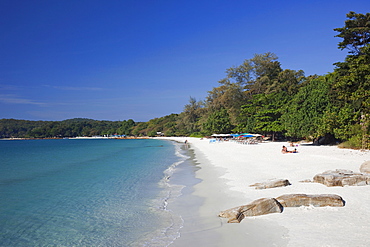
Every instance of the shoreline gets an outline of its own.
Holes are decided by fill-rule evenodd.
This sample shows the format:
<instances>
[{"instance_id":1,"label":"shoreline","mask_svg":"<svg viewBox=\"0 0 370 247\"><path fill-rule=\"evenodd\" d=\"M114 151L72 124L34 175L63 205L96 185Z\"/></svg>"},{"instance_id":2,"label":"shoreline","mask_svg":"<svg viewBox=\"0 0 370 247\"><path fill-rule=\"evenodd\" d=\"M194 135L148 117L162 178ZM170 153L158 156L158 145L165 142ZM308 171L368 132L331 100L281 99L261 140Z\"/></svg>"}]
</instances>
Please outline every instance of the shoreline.
<instances>
[{"instance_id":1,"label":"shoreline","mask_svg":"<svg viewBox=\"0 0 370 247\"><path fill-rule=\"evenodd\" d=\"M99 140L103 139L116 140L123 140L142 139L152 139L152 138L147 136L137 137L132 136L126 137L115 137L97 136L79 136L75 137L55 137L35 138L0 138L0 140L10 141L17 140L61 140L65 139L70 140L83 140L87 139L92 140Z\"/></svg>"},{"instance_id":2,"label":"shoreline","mask_svg":"<svg viewBox=\"0 0 370 247\"><path fill-rule=\"evenodd\" d=\"M201 140L197 138L174 137L170 138L160 138L184 143L186 139L195 155L195 160L200 168L195 173L196 178L202 180L194 188L192 195L203 198L203 202L199 209L199 219L186 219L195 222L199 220L205 224L205 229L187 222L189 227L182 229L180 238L169 246L186 246L190 244L198 244L198 246L364 246L370 245L368 238L370 211L370 198L366 195L370 194L370 186L327 187L317 183L305 183L299 182L306 179L312 179L314 175L328 170L345 169L358 172L361 164L365 161L370 159L370 151L362 152L358 150L340 149L335 146L321 146L299 145L297 154L281 154L281 146L288 144L283 142L271 143L263 143L255 145L243 145L232 142L210 143L208 139ZM317 194L336 194L342 196L346 202L345 206L340 208L328 207L317 208L311 207L285 208L283 213L251 217L247 217L239 224L226 223L227 219L217 217L220 211L247 204L259 198L277 197L281 195L294 193ZM275 179L288 179L292 185L278 188L258 190L248 186L255 183Z\"/></svg>"}]
</instances>

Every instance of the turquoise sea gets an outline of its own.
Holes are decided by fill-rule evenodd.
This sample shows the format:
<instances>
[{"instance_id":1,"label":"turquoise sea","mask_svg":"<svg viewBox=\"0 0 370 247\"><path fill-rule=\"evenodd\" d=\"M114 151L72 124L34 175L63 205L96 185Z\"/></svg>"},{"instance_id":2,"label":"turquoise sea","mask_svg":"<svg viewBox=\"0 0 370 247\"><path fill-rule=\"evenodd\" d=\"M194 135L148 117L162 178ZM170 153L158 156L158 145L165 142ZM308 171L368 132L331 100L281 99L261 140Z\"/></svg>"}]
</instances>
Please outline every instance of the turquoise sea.
<instances>
[{"instance_id":1,"label":"turquoise sea","mask_svg":"<svg viewBox=\"0 0 370 247\"><path fill-rule=\"evenodd\" d=\"M183 223L180 215L176 215L167 208L167 202L180 195L184 185L169 184L169 179L178 166L185 166L189 158L183 144L162 140L80 140L65 139L61 140L0 140L0 246L152 246L166 246L179 236L179 231Z\"/></svg>"}]
</instances>

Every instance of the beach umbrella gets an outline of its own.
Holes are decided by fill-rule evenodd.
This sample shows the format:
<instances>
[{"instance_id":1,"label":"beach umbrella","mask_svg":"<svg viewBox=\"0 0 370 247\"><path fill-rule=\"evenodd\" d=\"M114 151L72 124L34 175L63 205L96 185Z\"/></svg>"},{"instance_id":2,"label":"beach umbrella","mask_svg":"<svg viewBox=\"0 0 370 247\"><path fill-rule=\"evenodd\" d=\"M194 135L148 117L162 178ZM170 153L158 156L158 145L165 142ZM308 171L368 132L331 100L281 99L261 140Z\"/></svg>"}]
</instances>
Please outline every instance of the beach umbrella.
<instances>
[{"instance_id":1,"label":"beach umbrella","mask_svg":"<svg viewBox=\"0 0 370 247\"><path fill-rule=\"evenodd\" d=\"M252 134L247 134L245 135L240 136L242 137L254 137L254 135Z\"/></svg>"}]
</instances>

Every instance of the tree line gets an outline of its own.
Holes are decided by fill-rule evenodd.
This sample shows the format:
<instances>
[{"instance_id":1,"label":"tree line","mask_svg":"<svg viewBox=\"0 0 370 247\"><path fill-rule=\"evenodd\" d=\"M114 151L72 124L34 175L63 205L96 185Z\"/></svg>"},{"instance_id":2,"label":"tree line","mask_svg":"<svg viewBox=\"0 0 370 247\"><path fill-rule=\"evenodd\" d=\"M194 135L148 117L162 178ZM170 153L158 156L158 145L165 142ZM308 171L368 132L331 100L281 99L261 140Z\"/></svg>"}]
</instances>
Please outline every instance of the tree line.
<instances>
[{"instance_id":1,"label":"tree line","mask_svg":"<svg viewBox=\"0 0 370 247\"><path fill-rule=\"evenodd\" d=\"M328 140L334 140L345 142L352 147L363 148L370 148L369 135L370 99L370 13L364 14L349 12L344 27L334 29L342 40L338 45L339 50L348 49L348 54L344 61L335 63L334 71L325 75L312 75L306 76L302 70L297 71L288 69L283 70L277 56L273 53L256 54L253 58L245 60L241 65L227 68L225 77L219 81L217 86L210 90L204 100L200 100L190 97L189 103L184 106L183 112L149 120L148 122L135 122L131 119L126 121L101 121L86 119L74 119L57 122L4 119L0 120L0 137L29 137L82 136L120 134L138 136L156 136L158 131L167 136L206 136L215 133L246 132L252 132L269 135L274 139L279 138L302 139L317 139L324 136Z\"/></svg>"}]
</instances>

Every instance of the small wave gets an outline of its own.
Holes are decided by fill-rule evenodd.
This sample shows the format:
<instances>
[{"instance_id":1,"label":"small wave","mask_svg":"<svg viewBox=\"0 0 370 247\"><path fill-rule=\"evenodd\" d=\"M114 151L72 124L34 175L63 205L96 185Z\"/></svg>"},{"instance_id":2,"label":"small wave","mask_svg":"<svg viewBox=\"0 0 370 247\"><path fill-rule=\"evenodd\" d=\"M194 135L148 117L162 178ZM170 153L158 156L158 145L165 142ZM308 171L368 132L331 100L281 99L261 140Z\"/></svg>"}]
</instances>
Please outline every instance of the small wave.
<instances>
[{"instance_id":1,"label":"small wave","mask_svg":"<svg viewBox=\"0 0 370 247\"><path fill-rule=\"evenodd\" d=\"M184 226L184 221L181 215L176 214L169 209L168 210L168 206L171 202L183 194L181 192L186 186L184 185L170 184L171 178L178 166L190 158L188 155L184 154L180 144L173 142L175 149L175 155L180 159L172 164L163 172L164 176L159 182L159 186L163 189L157 199L154 200L152 204L153 206L152 210L157 214L164 223L164 226L154 232L149 234L143 238L138 246L144 246L157 247L168 246L173 243L176 239L180 237L180 229Z\"/></svg>"}]
</instances>

